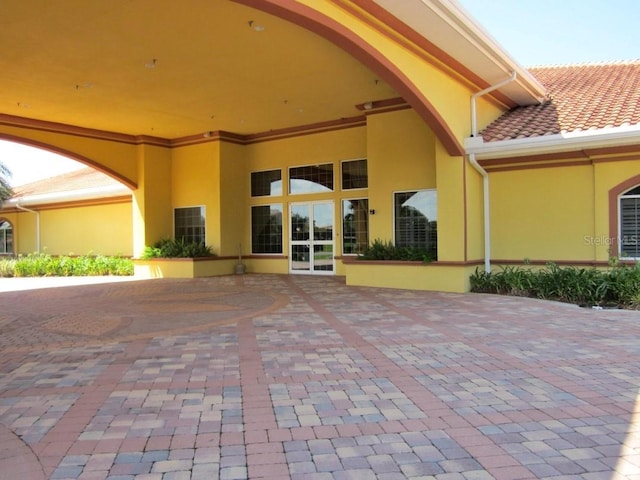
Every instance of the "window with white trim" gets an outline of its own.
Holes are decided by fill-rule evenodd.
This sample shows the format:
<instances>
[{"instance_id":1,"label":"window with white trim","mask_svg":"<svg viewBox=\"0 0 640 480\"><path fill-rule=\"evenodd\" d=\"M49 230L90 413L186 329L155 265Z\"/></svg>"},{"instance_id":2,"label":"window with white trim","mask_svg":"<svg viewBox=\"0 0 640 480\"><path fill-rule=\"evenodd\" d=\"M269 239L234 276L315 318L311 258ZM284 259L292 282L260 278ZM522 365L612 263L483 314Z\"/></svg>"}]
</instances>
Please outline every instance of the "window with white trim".
<instances>
[{"instance_id":1,"label":"window with white trim","mask_svg":"<svg viewBox=\"0 0 640 480\"><path fill-rule=\"evenodd\" d=\"M197 206L195 207L183 207L174 209L174 237L176 241L181 241L187 243L196 243L205 244L205 210L204 206Z\"/></svg>"},{"instance_id":2,"label":"window with white trim","mask_svg":"<svg viewBox=\"0 0 640 480\"><path fill-rule=\"evenodd\" d=\"M423 248L429 251L433 258L437 258L437 193L435 189L423 190L394 193L394 223L395 245L399 247L408 247Z\"/></svg>"},{"instance_id":3,"label":"window with white trim","mask_svg":"<svg viewBox=\"0 0 640 480\"><path fill-rule=\"evenodd\" d=\"M619 250L621 258L630 259L636 259L640 258L640 185L620 195L619 204Z\"/></svg>"},{"instance_id":4,"label":"window with white trim","mask_svg":"<svg viewBox=\"0 0 640 480\"><path fill-rule=\"evenodd\" d=\"M13 229L11 223L5 220L0 220L0 254L13 254Z\"/></svg>"},{"instance_id":5,"label":"window with white trim","mask_svg":"<svg viewBox=\"0 0 640 480\"><path fill-rule=\"evenodd\" d=\"M332 192L334 189L333 164L330 163L326 164L312 165L297 167L289 167L289 194L304 194L328 192Z\"/></svg>"}]
</instances>

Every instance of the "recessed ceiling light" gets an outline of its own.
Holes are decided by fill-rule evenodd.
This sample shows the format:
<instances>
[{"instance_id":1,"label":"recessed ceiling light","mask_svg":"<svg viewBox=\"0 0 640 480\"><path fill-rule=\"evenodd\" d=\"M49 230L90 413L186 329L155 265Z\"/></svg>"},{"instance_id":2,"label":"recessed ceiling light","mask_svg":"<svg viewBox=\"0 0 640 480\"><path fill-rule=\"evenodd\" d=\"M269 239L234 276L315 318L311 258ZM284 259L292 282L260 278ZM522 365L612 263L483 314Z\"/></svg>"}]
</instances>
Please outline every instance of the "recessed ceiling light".
<instances>
[{"instance_id":1,"label":"recessed ceiling light","mask_svg":"<svg viewBox=\"0 0 640 480\"><path fill-rule=\"evenodd\" d=\"M254 31L259 32L263 32L265 29L266 28L262 25L256 23L252 20L251 19L248 23L251 29L252 28Z\"/></svg>"}]
</instances>

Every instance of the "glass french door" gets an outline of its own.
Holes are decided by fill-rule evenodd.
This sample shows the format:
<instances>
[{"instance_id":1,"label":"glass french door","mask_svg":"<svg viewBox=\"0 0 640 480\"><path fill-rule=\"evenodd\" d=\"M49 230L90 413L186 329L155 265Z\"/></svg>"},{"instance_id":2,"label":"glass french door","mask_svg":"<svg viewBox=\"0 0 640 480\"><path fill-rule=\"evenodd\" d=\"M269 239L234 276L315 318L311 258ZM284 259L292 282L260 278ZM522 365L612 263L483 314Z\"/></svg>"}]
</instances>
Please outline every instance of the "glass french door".
<instances>
[{"instance_id":1,"label":"glass french door","mask_svg":"<svg viewBox=\"0 0 640 480\"><path fill-rule=\"evenodd\" d=\"M298 203L290 205L290 273L319 274L333 274L335 270L334 259L334 202L312 202L310 203Z\"/></svg>"}]
</instances>

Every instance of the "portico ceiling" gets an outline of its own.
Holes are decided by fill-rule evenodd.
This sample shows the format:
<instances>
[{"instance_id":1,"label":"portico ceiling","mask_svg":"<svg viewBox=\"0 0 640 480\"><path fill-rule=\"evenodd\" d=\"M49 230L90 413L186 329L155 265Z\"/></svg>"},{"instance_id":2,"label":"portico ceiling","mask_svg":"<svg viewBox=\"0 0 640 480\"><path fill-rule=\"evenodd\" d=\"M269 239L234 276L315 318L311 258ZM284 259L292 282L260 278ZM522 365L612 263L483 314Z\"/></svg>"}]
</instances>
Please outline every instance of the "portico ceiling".
<instances>
[{"instance_id":1,"label":"portico ceiling","mask_svg":"<svg viewBox=\"0 0 640 480\"><path fill-rule=\"evenodd\" d=\"M355 104L397 96L396 92L360 63L329 42L292 23L227 0L190 0L186 3L170 0L7 0L0 7L0 103L2 113L128 134L175 138L213 130L222 130L246 134L355 116L359 114Z\"/></svg>"},{"instance_id":2,"label":"portico ceiling","mask_svg":"<svg viewBox=\"0 0 640 480\"><path fill-rule=\"evenodd\" d=\"M0 113L10 115L132 135L148 135L171 139L217 130L250 134L353 117L362 114L355 105L399 96L398 92L375 73L333 43L295 24L241 4L226 0L190 0L186 2L170 0L5 0L0 5Z\"/></svg>"}]
</instances>

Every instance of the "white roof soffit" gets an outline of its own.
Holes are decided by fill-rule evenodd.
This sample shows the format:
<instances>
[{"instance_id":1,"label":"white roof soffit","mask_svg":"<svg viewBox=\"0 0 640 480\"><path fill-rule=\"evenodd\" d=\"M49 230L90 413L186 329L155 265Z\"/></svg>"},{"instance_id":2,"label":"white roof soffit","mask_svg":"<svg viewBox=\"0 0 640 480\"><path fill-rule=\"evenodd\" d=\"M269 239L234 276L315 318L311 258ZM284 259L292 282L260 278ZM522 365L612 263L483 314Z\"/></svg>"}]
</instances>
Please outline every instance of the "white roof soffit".
<instances>
[{"instance_id":1,"label":"white roof soffit","mask_svg":"<svg viewBox=\"0 0 640 480\"><path fill-rule=\"evenodd\" d=\"M509 77L514 71L518 74L516 80L500 88L501 92L520 106L540 103L545 95L545 89L530 73L516 62L476 21L454 0L373 0L379 5L484 80L491 86Z\"/></svg>"},{"instance_id":2,"label":"white roof soffit","mask_svg":"<svg viewBox=\"0 0 640 480\"><path fill-rule=\"evenodd\" d=\"M17 205L23 206L32 205L39 205L75 201L92 200L131 195L131 190L123 185L118 185L81 189L70 191L55 192L14 197L5 201L4 206L13 207Z\"/></svg>"}]
</instances>

